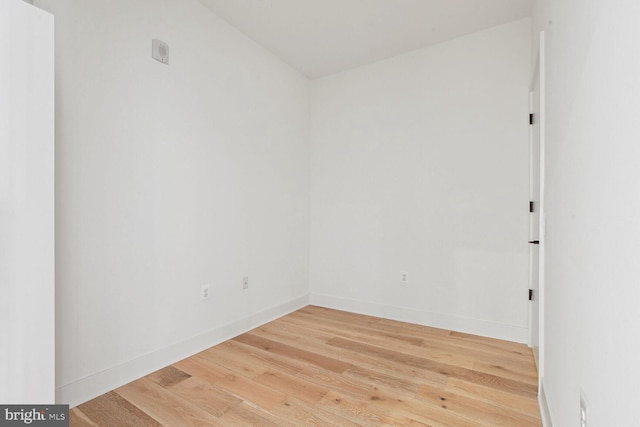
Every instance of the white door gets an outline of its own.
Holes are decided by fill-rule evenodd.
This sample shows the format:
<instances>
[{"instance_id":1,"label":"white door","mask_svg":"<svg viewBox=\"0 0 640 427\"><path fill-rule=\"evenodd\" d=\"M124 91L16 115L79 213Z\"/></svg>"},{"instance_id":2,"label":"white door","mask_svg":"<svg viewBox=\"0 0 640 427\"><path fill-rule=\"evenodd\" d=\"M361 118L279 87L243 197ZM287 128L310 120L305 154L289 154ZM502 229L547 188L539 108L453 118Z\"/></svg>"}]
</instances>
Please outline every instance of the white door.
<instances>
[{"instance_id":1,"label":"white door","mask_svg":"<svg viewBox=\"0 0 640 427\"><path fill-rule=\"evenodd\" d=\"M2 343L0 347L0 402L4 404L52 404L55 399L54 236L54 47L53 16L21 0L0 0L0 324L2 331Z\"/></svg>"},{"instance_id":2,"label":"white door","mask_svg":"<svg viewBox=\"0 0 640 427\"><path fill-rule=\"evenodd\" d=\"M539 110L539 79L536 77L533 89L531 93L530 140L530 227L529 240L530 262L530 282L529 286L530 312L530 345L532 348L537 362L538 358L539 342L539 269L540 252L539 250L540 236L540 136L539 121L540 117Z\"/></svg>"},{"instance_id":3,"label":"white door","mask_svg":"<svg viewBox=\"0 0 640 427\"><path fill-rule=\"evenodd\" d=\"M544 217L544 33L540 35L540 48L534 76L531 86L530 100L530 222L529 244L530 256L530 288L529 292L530 304L530 333L529 344L533 351L539 372L542 372L542 363L540 355L540 351L544 341Z\"/></svg>"}]
</instances>

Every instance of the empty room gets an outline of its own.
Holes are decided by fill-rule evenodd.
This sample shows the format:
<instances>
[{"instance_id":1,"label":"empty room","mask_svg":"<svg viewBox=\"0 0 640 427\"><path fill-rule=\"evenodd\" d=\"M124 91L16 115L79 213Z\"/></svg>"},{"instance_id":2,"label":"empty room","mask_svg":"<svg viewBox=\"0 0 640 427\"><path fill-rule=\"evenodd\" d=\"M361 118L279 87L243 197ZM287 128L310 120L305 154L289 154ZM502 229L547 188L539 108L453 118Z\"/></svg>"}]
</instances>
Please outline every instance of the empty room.
<instances>
[{"instance_id":1,"label":"empty room","mask_svg":"<svg viewBox=\"0 0 640 427\"><path fill-rule=\"evenodd\" d=\"M625 0L0 0L0 327L0 425L145 426L464 426L625 427L639 424L640 292L640 65L640 2Z\"/></svg>"}]
</instances>

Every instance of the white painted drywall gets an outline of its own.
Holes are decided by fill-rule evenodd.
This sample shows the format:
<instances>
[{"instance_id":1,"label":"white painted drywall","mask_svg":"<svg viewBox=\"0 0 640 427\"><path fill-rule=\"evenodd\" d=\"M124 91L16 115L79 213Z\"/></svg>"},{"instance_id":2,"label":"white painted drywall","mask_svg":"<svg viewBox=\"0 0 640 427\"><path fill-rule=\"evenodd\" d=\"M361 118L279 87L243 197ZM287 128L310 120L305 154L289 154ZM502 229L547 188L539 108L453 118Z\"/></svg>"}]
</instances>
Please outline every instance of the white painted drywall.
<instances>
[{"instance_id":1,"label":"white painted drywall","mask_svg":"<svg viewBox=\"0 0 640 427\"><path fill-rule=\"evenodd\" d=\"M528 94L530 62L530 19L525 19L312 82L311 171L311 252L310 289L313 303L524 342L527 338L528 234ZM400 285L400 271L409 271L409 285Z\"/></svg>"},{"instance_id":2,"label":"white painted drywall","mask_svg":"<svg viewBox=\"0 0 640 427\"><path fill-rule=\"evenodd\" d=\"M0 326L1 333L0 354L0 402L4 404L51 404L55 398L54 255L54 21L51 15L20 0L3 0L0 4L0 122Z\"/></svg>"},{"instance_id":3,"label":"white painted drywall","mask_svg":"<svg viewBox=\"0 0 640 427\"><path fill-rule=\"evenodd\" d=\"M640 319L637 308L640 296L640 198L638 188L640 180L640 127L640 55L638 50L640 3L630 0L537 0L534 5L534 32L545 31L547 57L546 82L547 131L546 135L547 197L545 328L545 372L542 380L553 425L559 427L579 426L579 395L582 388L588 405L588 426L636 426L640 417L639 397Z\"/></svg>"},{"instance_id":4,"label":"white painted drywall","mask_svg":"<svg viewBox=\"0 0 640 427\"><path fill-rule=\"evenodd\" d=\"M35 4L50 11L56 16L57 120L56 230L57 234L57 400L73 405L211 345L256 323L250 319L266 321L264 312L276 317L306 302L308 287L308 80L215 16L195 0L112 0L100 2L77 0L36 0ZM171 56L168 66L151 59L151 44L154 37L168 43ZM201 303L200 288L209 283L211 299ZM242 291L242 276L250 276L249 290Z\"/></svg>"}]
</instances>

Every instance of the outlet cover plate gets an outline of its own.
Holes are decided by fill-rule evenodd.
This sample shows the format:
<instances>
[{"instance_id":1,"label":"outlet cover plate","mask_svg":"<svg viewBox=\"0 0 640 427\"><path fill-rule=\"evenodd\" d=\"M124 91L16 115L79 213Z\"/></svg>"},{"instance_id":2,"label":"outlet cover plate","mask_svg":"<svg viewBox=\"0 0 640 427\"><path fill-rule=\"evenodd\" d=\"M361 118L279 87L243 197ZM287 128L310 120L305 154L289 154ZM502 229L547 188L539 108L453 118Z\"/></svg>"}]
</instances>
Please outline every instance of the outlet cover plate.
<instances>
[{"instance_id":1,"label":"outlet cover plate","mask_svg":"<svg viewBox=\"0 0 640 427\"><path fill-rule=\"evenodd\" d=\"M201 287L201 300L204 301L209 300L210 296L210 285L204 285L202 286Z\"/></svg>"},{"instance_id":2,"label":"outlet cover plate","mask_svg":"<svg viewBox=\"0 0 640 427\"><path fill-rule=\"evenodd\" d=\"M400 274L400 283L404 285L407 285L409 282L409 273L406 271L401 271Z\"/></svg>"}]
</instances>

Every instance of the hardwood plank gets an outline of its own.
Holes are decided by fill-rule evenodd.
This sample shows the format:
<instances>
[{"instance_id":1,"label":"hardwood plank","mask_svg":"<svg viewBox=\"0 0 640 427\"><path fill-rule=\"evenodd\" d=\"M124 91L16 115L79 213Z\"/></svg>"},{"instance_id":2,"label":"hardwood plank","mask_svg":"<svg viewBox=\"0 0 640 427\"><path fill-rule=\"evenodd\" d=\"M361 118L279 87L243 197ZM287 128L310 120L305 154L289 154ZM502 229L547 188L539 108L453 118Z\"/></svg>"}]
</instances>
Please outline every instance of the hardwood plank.
<instances>
[{"instance_id":1,"label":"hardwood plank","mask_svg":"<svg viewBox=\"0 0 640 427\"><path fill-rule=\"evenodd\" d=\"M260 348L266 351L296 359L339 373L343 372L351 365L349 364L329 357L323 356L294 347L289 345L266 339L250 333L247 333L233 339L233 340Z\"/></svg>"},{"instance_id":2,"label":"hardwood plank","mask_svg":"<svg viewBox=\"0 0 640 427\"><path fill-rule=\"evenodd\" d=\"M101 426L117 425L122 426L160 426L160 423L147 413L136 406L115 392L111 391L77 407L85 417L78 416L73 418L82 418Z\"/></svg>"},{"instance_id":3,"label":"hardwood plank","mask_svg":"<svg viewBox=\"0 0 640 427\"><path fill-rule=\"evenodd\" d=\"M304 379L274 370L271 370L254 379L255 381L280 391L290 396L294 396L298 399L310 404L316 404L328 391L327 389Z\"/></svg>"},{"instance_id":4,"label":"hardwood plank","mask_svg":"<svg viewBox=\"0 0 640 427\"><path fill-rule=\"evenodd\" d=\"M252 402L266 409L272 408L280 404L286 399L287 395L272 388L256 382L252 380L205 359L195 356L177 363L177 366L194 376L196 376L211 384L223 389L242 400Z\"/></svg>"},{"instance_id":5,"label":"hardwood plank","mask_svg":"<svg viewBox=\"0 0 640 427\"><path fill-rule=\"evenodd\" d=\"M513 364L500 363L499 361L494 361L493 363L489 363L482 361L476 361L473 365L473 370L515 380L532 385L533 387L537 387L538 379L536 374L529 371L528 367L523 366L522 368L514 367Z\"/></svg>"},{"instance_id":6,"label":"hardwood plank","mask_svg":"<svg viewBox=\"0 0 640 427\"><path fill-rule=\"evenodd\" d=\"M229 348L223 345L219 345L211 348L198 354L199 357L208 360L246 377L253 378L263 374L269 370L269 364L264 361Z\"/></svg>"},{"instance_id":7,"label":"hardwood plank","mask_svg":"<svg viewBox=\"0 0 640 427\"><path fill-rule=\"evenodd\" d=\"M204 425L217 426L222 426L215 415L198 406L191 401L173 393L145 377L117 389L116 392L121 396L131 402L165 426L200 426Z\"/></svg>"},{"instance_id":8,"label":"hardwood plank","mask_svg":"<svg viewBox=\"0 0 640 427\"><path fill-rule=\"evenodd\" d=\"M164 368L149 375L148 376L149 379L159 385L166 388L174 385L191 377L192 376L172 366L167 366L169 367Z\"/></svg>"},{"instance_id":9,"label":"hardwood plank","mask_svg":"<svg viewBox=\"0 0 640 427\"><path fill-rule=\"evenodd\" d=\"M264 365L265 369L270 368L276 368L280 370L294 375L310 366L309 364L304 361L262 350L262 349L236 341L229 340L213 348L220 347L229 353L229 355L239 359L239 362L248 359L250 364L257 363ZM225 367L234 370L236 363ZM242 366L241 370L244 371L246 367Z\"/></svg>"},{"instance_id":10,"label":"hardwood plank","mask_svg":"<svg viewBox=\"0 0 640 427\"><path fill-rule=\"evenodd\" d=\"M293 421L297 425L309 425L322 427L327 426L354 427L362 426L361 425L335 414L326 411L320 408L316 405L310 405L293 397L289 397L281 406L275 408L272 412L282 418Z\"/></svg>"},{"instance_id":11,"label":"hardwood plank","mask_svg":"<svg viewBox=\"0 0 640 427\"><path fill-rule=\"evenodd\" d=\"M151 374L71 410L70 415L71 425L82 427L111 426L264 426L293 427L302 425L351 427L356 426L464 427L541 426L537 401L537 376L531 351L524 345L319 307L308 306L297 311Z\"/></svg>"},{"instance_id":12,"label":"hardwood plank","mask_svg":"<svg viewBox=\"0 0 640 427\"><path fill-rule=\"evenodd\" d=\"M398 426L407 425L411 419L404 417L399 417L385 413L385 411L371 405L366 401L355 399L345 396L333 391L331 391L324 396L322 400L316 406L324 410L363 426Z\"/></svg>"},{"instance_id":13,"label":"hardwood plank","mask_svg":"<svg viewBox=\"0 0 640 427\"><path fill-rule=\"evenodd\" d=\"M267 427L296 427L296 425L284 419L277 416L270 412L265 411L244 402L233 408L220 418L220 421L226 426L230 426L239 427L244 426Z\"/></svg>"},{"instance_id":14,"label":"hardwood plank","mask_svg":"<svg viewBox=\"0 0 640 427\"><path fill-rule=\"evenodd\" d=\"M413 396L418 391L419 383L400 377L386 374L378 371L355 366L354 367L345 372L345 376L356 380L362 383L369 384L373 390L380 386L388 386L389 388L393 388L398 395L407 396ZM443 378L443 385L446 380Z\"/></svg>"},{"instance_id":15,"label":"hardwood plank","mask_svg":"<svg viewBox=\"0 0 640 427\"><path fill-rule=\"evenodd\" d=\"M216 417L220 417L237 405L242 402L242 400L226 391L197 377L193 377L171 387L171 392L190 401L192 403L203 409Z\"/></svg>"},{"instance_id":16,"label":"hardwood plank","mask_svg":"<svg viewBox=\"0 0 640 427\"><path fill-rule=\"evenodd\" d=\"M372 386L357 380L355 380L344 374L340 375L314 366L309 366L304 370L297 374L298 377L322 386L328 390L333 390L345 395L357 398L364 398L370 394Z\"/></svg>"}]
</instances>

